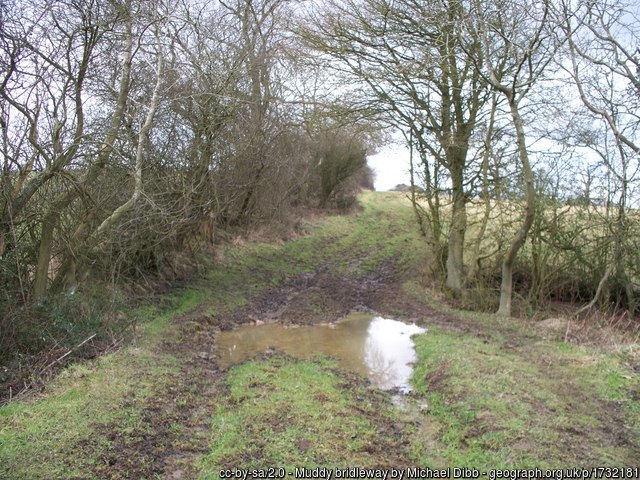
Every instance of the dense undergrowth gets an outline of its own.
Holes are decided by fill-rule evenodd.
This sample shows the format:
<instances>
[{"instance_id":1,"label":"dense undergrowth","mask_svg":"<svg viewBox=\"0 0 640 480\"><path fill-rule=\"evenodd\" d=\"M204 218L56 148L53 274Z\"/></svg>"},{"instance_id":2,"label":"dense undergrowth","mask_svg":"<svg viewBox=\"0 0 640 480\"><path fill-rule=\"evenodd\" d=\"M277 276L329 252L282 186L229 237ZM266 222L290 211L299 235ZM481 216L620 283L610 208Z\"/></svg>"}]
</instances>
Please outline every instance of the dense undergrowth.
<instances>
[{"instance_id":1,"label":"dense undergrowth","mask_svg":"<svg viewBox=\"0 0 640 480\"><path fill-rule=\"evenodd\" d=\"M614 207L570 202L539 192L534 223L514 262L513 279L513 316L530 317L561 307L562 313L575 312L595 298L592 308L580 313L591 315L597 322L604 315L619 318L626 315L625 326L632 330L640 328L636 306L640 300L640 282L638 232L640 226L637 210L626 211L624 234L616 230L618 212ZM521 199L515 196L499 199L478 199L467 206L464 257L465 288L457 298L458 306L475 311L496 312L499 304L502 262L511 238L516 235L524 207ZM431 230L425 229L427 240L443 253L441 262L432 266L431 273L443 290L446 273L446 241L444 233L450 228L450 204L440 199L444 203L440 206L438 223L441 237L434 241ZM415 209L423 225L429 224L428 201L419 191Z\"/></svg>"}]
</instances>

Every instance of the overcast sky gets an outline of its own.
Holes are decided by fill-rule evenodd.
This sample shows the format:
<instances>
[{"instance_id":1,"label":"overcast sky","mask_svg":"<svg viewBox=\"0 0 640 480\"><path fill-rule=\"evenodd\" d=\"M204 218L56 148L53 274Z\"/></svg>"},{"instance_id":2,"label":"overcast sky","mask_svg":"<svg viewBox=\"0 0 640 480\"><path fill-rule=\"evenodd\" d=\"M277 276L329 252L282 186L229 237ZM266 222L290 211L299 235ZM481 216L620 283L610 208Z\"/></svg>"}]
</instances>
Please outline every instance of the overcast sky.
<instances>
[{"instance_id":1,"label":"overcast sky","mask_svg":"<svg viewBox=\"0 0 640 480\"><path fill-rule=\"evenodd\" d=\"M375 182L375 190L382 191L388 190L402 183L409 185L410 181L409 170L409 152L407 148L396 144L392 144L381 149L379 153L368 157L368 164L374 171L376 175Z\"/></svg>"}]
</instances>

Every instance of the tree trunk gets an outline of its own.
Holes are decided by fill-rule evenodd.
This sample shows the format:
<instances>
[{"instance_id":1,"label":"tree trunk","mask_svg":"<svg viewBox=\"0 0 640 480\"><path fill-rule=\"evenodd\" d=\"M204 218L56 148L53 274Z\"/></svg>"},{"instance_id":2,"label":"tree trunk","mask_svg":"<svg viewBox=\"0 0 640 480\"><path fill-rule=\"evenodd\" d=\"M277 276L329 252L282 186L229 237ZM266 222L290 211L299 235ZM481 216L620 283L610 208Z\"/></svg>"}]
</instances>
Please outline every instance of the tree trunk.
<instances>
[{"instance_id":1,"label":"tree trunk","mask_svg":"<svg viewBox=\"0 0 640 480\"><path fill-rule=\"evenodd\" d=\"M130 17L126 24L125 37L125 51L122 74L119 84L119 91L115 109L110 120L110 126L100 147L96 161L90 165L80 184L81 188L70 190L59 195L52 202L43 222L42 233L38 255L38 260L33 289L34 299L40 299L45 295L48 285L48 275L53 237L53 232L59 223L62 210L73 202L79 195L81 190L85 189L96 180L106 163L112 150L125 109L129 89L132 61L132 25ZM67 253L63 260L63 266L70 262L75 263L75 259L71 258L69 246L67 246Z\"/></svg>"},{"instance_id":2,"label":"tree trunk","mask_svg":"<svg viewBox=\"0 0 640 480\"><path fill-rule=\"evenodd\" d=\"M49 215L43 220L38 254L38 258L33 288L33 295L35 301L42 299L46 294L48 283L48 276L53 240L53 234L55 226L55 216Z\"/></svg>"},{"instance_id":3,"label":"tree trunk","mask_svg":"<svg viewBox=\"0 0 640 480\"><path fill-rule=\"evenodd\" d=\"M155 34L157 43L157 62L156 81L145 120L138 134L134 171L134 190L129 200L114 210L109 217L103 220L94 233L96 237L101 235L108 230L115 224L130 210L135 206L139 198L142 194L143 186L142 178L144 158L144 151L148 135L152 128L155 115L159 102L160 92L162 85L164 70L164 51L163 53L158 31L156 30Z\"/></svg>"},{"instance_id":4,"label":"tree trunk","mask_svg":"<svg viewBox=\"0 0 640 480\"><path fill-rule=\"evenodd\" d=\"M483 180L484 210L479 232L474 240L471 252L471 258L469 265L468 278L471 279L475 278L479 271L481 258L480 257L480 252L482 241L484 238L487 229L491 211L491 200L488 189L488 173L484 164L483 167Z\"/></svg>"},{"instance_id":5,"label":"tree trunk","mask_svg":"<svg viewBox=\"0 0 640 480\"><path fill-rule=\"evenodd\" d=\"M508 99L512 118L516 132L519 157L522 166L526 189L526 199L524 219L503 261L502 268L502 280L500 292L500 303L497 315L511 317L511 308L513 284L513 266L518 252L524 243L528 233L533 223L535 211L535 198L534 179L533 172L530 165L526 144L526 139L522 122L515 96L512 91L504 92Z\"/></svg>"},{"instance_id":6,"label":"tree trunk","mask_svg":"<svg viewBox=\"0 0 640 480\"><path fill-rule=\"evenodd\" d=\"M422 213L423 209L418 203L416 192L415 176L414 171L414 161L413 154L414 150L413 139L413 129L411 129L409 139L410 156L409 160L410 166L410 198L416 219L420 230L421 236L426 237L427 234Z\"/></svg>"},{"instance_id":7,"label":"tree trunk","mask_svg":"<svg viewBox=\"0 0 640 480\"><path fill-rule=\"evenodd\" d=\"M492 97L492 101L490 117L484 141L484 146L483 159L481 168L482 178L482 193L484 197L484 210L483 217L481 221L480 230L474 241L471 254L470 268L467 276L472 280L477 274L479 269L480 257L480 249L482 241L486 232L491 211L491 200L489 192L489 162L491 155L491 144L494 127L495 114L497 107L497 98L495 92Z\"/></svg>"},{"instance_id":8,"label":"tree trunk","mask_svg":"<svg viewBox=\"0 0 640 480\"><path fill-rule=\"evenodd\" d=\"M465 233L467 220L466 213L466 202L463 182L464 182L462 166L454 164L451 169L452 187L452 207L451 222L448 243L448 252L446 266L447 271L446 286L450 289L454 296L461 295L463 288L463 257Z\"/></svg>"}]
</instances>

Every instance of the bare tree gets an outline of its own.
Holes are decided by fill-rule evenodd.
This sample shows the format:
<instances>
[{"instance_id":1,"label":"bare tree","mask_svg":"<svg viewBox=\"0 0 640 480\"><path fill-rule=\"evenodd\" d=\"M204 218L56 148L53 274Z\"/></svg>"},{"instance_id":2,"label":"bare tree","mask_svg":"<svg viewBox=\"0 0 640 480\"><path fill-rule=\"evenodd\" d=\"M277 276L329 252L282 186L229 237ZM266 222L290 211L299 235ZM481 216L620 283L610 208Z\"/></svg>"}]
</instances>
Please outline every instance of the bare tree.
<instances>
[{"instance_id":1,"label":"bare tree","mask_svg":"<svg viewBox=\"0 0 640 480\"><path fill-rule=\"evenodd\" d=\"M65 6L53 2L43 5L26 3L23 16L11 25L3 25L3 55L6 65L0 90L5 115L3 123L6 143L10 143L10 132L20 132L22 124L27 130L27 144L19 141L27 149L13 151L17 156L5 156L4 185L0 237L7 238L8 232L15 228L14 221L27 209L35 195L44 188L56 188L65 170L71 167L84 146L86 132L84 97L96 46L109 27L99 7L73 2ZM45 215L42 219L37 264L34 275L34 294L36 298L44 296L46 289L56 215Z\"/></svg>"},{"instance_id":2,"label":"bare tree","mask_svg":"<svg viewBox=\"0 0 640 480\"><path fill-rule=\"evenodd\" d=\"M519 105L540 77L553 58L552 44L548 26L549 10L546 1L538 2L507 2L489 5L475 1L475 15L472 19L471 29L477 28L483 44L484 62L484 69L486 76L492 87L504 95L507 101L516 135L519 159L526 190L525 199L524 218L502 262L502 278L498 315L510 316L513 291L513 266L518 252L522 246L533 223L535 211L535 197L534 176L529 157L523 120Z\"/></svg>"},{"instance_id":3,"label":"bare tree","mask_svg":"<svg viewBox=\"0 0 640 480\"><path fill-rule=\"evenodd\" d=\"M464 21L471 5L463 0L445 0L427 4L410 0L395 2L384 0L333 2L309 20L313 25L303 33L311 45L321 54L331 58L330 66L340 74L345 86L354 78L364 87L348 89L351 99L358 99L350 107L366 115L382 118L410 133L423 160L431 158L447 172L451 202L446 261L447 286L456 296L462 292L464 279L463 258L466 222L468 152L473 131L488 97L487 85L474 65L482 56L479 38L467 29ZM433 226L442 226L440 219L434 219ZM436 181L435 185L444 185L445 181Z\"/></svg>"},{"instance_id":4,"label":"bare tree","mask_svg":"<svg viewBox=\"0 0 640 480\"><path fill-rule=\"evenodd\" d=\"M629 310L634 313L636 303L633 282L627 271L629 267L637 263L637 251L629 250L628 244L631 228L629 212L631 191L637 186L640 164L640 143L638 139L639 119L637 115L637 104L640 97L640 82L637 75L640 70L640 56L638 52L639 39L637 24L637 10L620 2L603 1L588 5L563 2L557 12L561 22L561 33L566 41L566 50L569 66L564 65L576 88L581 101L594 120L606 129L596 140L586 142L586 146L596 153L614 181L617 192L615 196L616 215L609 229L612 242L612 253L607 267L599 282L593 299L575 314L579 314L594 306L611 280L615 279L624 290Z\"/></svg>"},{"instance_id":5,"label":"bare tree","mask_svg":"<svg viewBox=\"0 0 640 480\"><path fill-rule=\"evenodd\" d=\"M153 89L144 121L138 133L133 176L134 180L134 184L133 191L130 198L124 203L118 207L105 219L102 222L95 231L95 235L99 236L106 231L121 218L127 212L132 209L143 193L143 167L145 152L145 143L153 125L154 117L158 106L161 89L163 83L164 63L164 54L157 24L153 28L156 41L156 51L155 55L157 59L156 78L155 85Z\"/></svg>"}]
</instances>

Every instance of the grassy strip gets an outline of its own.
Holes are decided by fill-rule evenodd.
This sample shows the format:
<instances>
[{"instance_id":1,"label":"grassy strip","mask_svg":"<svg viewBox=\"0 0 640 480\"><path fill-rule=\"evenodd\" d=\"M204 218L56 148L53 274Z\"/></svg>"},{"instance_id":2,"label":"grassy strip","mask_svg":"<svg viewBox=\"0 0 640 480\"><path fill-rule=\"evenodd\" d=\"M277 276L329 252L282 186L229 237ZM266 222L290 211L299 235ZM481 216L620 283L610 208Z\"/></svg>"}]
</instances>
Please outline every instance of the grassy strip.
<instances>
[{"instance_id":1,"label":"grassy strip","mask_svg":"<svg viewBox=\"0 0 640 480\"><path fill-rule=\"evenodd\" d=\"M405 265L416 260L418 254L427 252L425 246L416 233L416 228L412 214L404 197L395 193L365 192L360 197L361 211L351 216L336 216L327 218L314 232L313 236L305 237L281 246L283 257L289 265L298 265L303 272L329 262L338 275L342 271L356 272L363 276L384 262L390 260L399 260L401 264Z\"/></svg>"},{"instance_id":2,"label":"grassy strip","mask_svg":"<svg viewBox=\"0 0 640 480\"><path fill-rule=\"evenodd\" d=\"M97 425L117 422L127 426L135 426L139 421L140 407L144 400L156 390L164 387L170 373L175 373L177 362L170 357L154 355L143 349L129 348L120 354L108 356L91 365L78 365L67 369L52 386L47 396L30 403L13 403L0 409L0 477L16 479L67 479L76 477L93 478L91 474L96 458L94 448L90 448L91 456L87 456L85 447L94 443L93 434ZM99 439L105 448L107 439Z\"/></svg>"},{"instance_id":3,"label":"grassy strip","mask_svg":"<svg viewBox=\"0 0 640 480\"><path fill-rule=\"evenodd\" d=\"M333 468L354 466L369 467L383 465L396 459L392 453L399 448L393 443L400 437L392 431L394 413L389 403L383 403L378 396L367 390L362 381L352 376L346 377L335 369L335 362L321 357L311 361L299 361L286 356L277 355L264 360L257 359L232 368L228 376L228 394L213 416L211 451L201 462L200 480L219 478L219 470L225 468L257 468L280 467L291 473L297 467L324 467Z\"/></svg>"},{"instance_id":4,"label":"grassy strip","mask_svg":"<svg viewBox=\"0 0 640 480\"><path fill-rule=\"evenodd\" d=\"M639 421L640 405L637 394L640 390L640 378L631 374L620 358L589 348L554 342L537 342L518 348L510 349L497 342L434 328L416 339L418 362L413 376L417 392L425 396L426 402L424 415L437 439L433 442L421 440L419 431L413 446L413 455L418 462L436 466L467 465L482 469L499 468L553 467L615 465L633 465L638 457ZM615 417L625 419L623 431L612 431L609 425Z\"/></svg>"}]
</instances>

